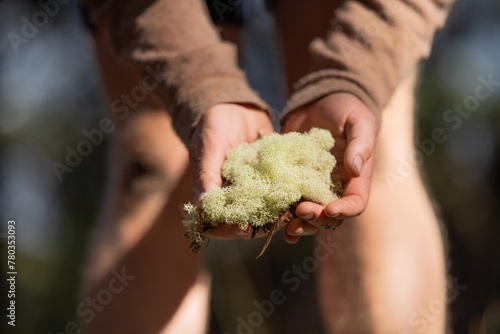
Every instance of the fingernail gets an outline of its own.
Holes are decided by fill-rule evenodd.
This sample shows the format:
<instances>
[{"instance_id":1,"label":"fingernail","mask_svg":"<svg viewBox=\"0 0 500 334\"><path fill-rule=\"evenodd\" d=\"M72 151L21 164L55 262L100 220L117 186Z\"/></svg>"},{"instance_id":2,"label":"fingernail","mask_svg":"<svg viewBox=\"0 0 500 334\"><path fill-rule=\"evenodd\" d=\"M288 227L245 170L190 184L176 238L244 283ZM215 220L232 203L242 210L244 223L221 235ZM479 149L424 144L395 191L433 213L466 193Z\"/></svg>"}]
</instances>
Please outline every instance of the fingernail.
<instances>
[{"instance_id":1,"label":"fingernail","mask_svg":"<svg viewBox=\"0 0 500 334\"><path fill-rule=\"evenodd\" d=\"M300 217L301 218L307 220L312 219L313 217L313 213L308 213Z\"/></svg>"},{"instance_id":2,"label":"fingernail","mask_svg":"<svg viewBox=\"0 0 500 334\"><path fill-rule=\"evenodd\" d=\"M304 229L303 228L299 228L295 231L295 235L302 235L304 233Z\"/></svg>"},{"instance_id":3,"label":"fingernail","mask_svg":"<svg viewBox=\"0 0 500 334\"><path fill-rule=\"evenodd\" d=\"M356 154L353 158L352 162L357 172L358 177L361 173L363 166L363 161L360 155Z\"/></svg>"}]
</instances>

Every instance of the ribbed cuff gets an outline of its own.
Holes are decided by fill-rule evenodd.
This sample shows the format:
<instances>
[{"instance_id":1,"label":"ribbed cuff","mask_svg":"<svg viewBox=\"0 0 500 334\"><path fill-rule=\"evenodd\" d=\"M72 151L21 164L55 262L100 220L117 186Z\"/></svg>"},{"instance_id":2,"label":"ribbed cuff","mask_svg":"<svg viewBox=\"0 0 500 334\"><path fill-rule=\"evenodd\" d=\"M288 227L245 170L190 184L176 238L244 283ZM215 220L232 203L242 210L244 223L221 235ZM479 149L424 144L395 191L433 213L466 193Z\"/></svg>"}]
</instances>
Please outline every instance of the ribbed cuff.
<instances>
[{"instance_id":1,"label":"ribbed cuff","mask_svg":"<svg viewBox=\"0 0 500 334\"><path fill-rule=\"evenodd\" d=\"M204 112L214 105L225 103L250 104L268 113L269 116L272 120L272 109L251 89L245 81L230 78L226 79L215 78L212 80L208 80L194 90L190 91L185 95L176 107L176 111L173 115L173 125L177 133L186 146L189 144L192 132L199 122Z\"/></svg>"},{"instance_id":2,"label":"ribbed cuff","mask_svg":"<svg viewBox=\"0 0 500 334\"><path fill-rule=\"evenodd\" d=\"M379 109L367 91L353 81L348 78L340 76L337 70L320 70L303 77L296 85L296 90L289 99L280 120L280 126L283 127L289 115L295 110L330 94L343 92L352 94L358 98L379 118Z\"/></svg>"},{"instance_id":3,"label":"ribbed cuff","mask_svg":"<svg viewBox=\"0 0 500 334\"><path fill-rule=\"evenodd\" d=\"M272 109L250 87L245 75L237 65L236 60L236 51L233 45L223 42L208 45L202 48L187 51L178 56L171 57L167 52L155 53L153 59L148 59L148 63L154 68L160 67L159 76L160 84L155 91L160 99L165 105L172 118L174 128L183 142L188 146L192 132L200 120L205 111L216 104L227 103L250 104L268 113L272 119ZM147 58L143 54L140 58Z\"/></svg>"}]
</instances>

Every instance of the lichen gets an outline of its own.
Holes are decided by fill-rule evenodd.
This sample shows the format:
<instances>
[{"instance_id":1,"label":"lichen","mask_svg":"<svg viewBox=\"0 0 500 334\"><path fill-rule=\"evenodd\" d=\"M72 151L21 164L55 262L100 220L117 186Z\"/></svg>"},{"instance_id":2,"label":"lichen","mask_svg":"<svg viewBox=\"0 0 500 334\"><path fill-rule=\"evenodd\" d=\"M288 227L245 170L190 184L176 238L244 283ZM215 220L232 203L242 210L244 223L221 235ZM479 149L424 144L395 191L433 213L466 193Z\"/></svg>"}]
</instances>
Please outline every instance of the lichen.
<instances>
[{"instance_id":1,"label":"lichen","mask_svg":"<svg viewBox=\"0 0 500 334\"><path fill-rule=\"evenodd\" d=\"M308 133L293 132L285 134L276 133L259 139L252 143L244 143L228 152L222 170L224 183L223 187L214 189L203 198L202 210L198 210L190 203L184 205L185 217L183 222L187 229L186 235L191 241L191 249L196 252L205 239L203 232L222 223L238 225L242 227L250 225L257 227L267 226L274 223L297 202L306 200L325 205L331 201L339 198L341 190L340 182L333 176L333 170L336 164L336 159L330 152L334 145L334 140L329 131L313 127Z\"/></svg>"}]
</instances>

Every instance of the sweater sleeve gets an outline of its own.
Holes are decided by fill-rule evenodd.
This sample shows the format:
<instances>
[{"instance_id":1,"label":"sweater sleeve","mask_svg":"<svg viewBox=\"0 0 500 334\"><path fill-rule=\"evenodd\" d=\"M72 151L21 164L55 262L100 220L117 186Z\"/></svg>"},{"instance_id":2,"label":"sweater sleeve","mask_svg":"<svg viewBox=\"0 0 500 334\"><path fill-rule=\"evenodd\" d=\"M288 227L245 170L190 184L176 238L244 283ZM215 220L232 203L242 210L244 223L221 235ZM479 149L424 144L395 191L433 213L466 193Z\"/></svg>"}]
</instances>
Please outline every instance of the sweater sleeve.
<instances>
[{"instance_id":1,"label":"sweater sleeve","mask_svg":"<svg viewBox=\"0 0 500 334\"><path fill-rule=\"evenodd\" d=\"M190 136L205 110L218 103L241 103L250 104L271 113L270 109L248 85L245 75L238 67L235 46L222 40L209 18L204 3L200 0L83 0L98 31L104 35L112 49L119 59L131 65L139 76L143 77L154 72L158 83L155 92L172 117L174 128L185 144L189 143Z\"/></svg>"},{"instance_id":2,"label":"sweater sleeve","mask_svg":"<svg viewBox=\"0 0 500 334\"><path fill-rule=\"evenodd\" d=\"M332 26L325 39L316 39L309 45L312 58L312 72L302 78L296 83L295 90L288 102L281 120L283 125L290 112L328 94L338 92L348 92L356 96L362 101L379 117L380 110L383 108L401 80L422 60L429 56L432 43L436 31L444 25L449 8L454 0L346 0L336 11Z\"/></svg>"}]
</instances>

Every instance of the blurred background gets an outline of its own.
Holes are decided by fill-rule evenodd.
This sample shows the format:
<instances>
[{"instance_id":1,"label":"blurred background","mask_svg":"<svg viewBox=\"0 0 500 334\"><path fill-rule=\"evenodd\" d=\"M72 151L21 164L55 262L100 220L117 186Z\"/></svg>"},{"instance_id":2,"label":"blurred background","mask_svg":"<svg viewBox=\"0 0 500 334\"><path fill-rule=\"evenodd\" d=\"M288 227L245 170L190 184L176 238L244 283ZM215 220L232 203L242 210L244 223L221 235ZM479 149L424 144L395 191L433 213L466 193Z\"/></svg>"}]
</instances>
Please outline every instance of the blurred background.
<instances>
[{"instance_id":1,"label":"blurred background","mask_svg":"<svg viewBox=\"0 0 500 334\"><path fill-rule=\"evenodd\" d=\"M77 319L76 307L80 302L78 292L89 235L101 206L106 180L106 145L97 145L80 164L61 178L54 171L54 162L64 162L68 146L74 148L83 139L82 130L96 128L107 111L88 34L74 0L60 6L58 13L44 22L40 15L40 27L22 32L23 24L43 9L36 0L0 0L0 198L2 291L6 290L6 223L10 218L17 221L17 310L16 333L63 333L66 322ZM435 147L435 152L425 157L424 164L428 181L447 231L449 243L450 277L465 288L450 305L454 333L500 334L500 89L495 90L467 117L456 123L445 122L443 116L447 110L473 96L481 78L500 80L500 3L495 0L458 0L451 14L447 26L437 37L431 58L423 65L418 94L419 143L425 141L436 128L443 128L449 139ZM276 237L272 246L260 262L253 261L261 242L244 248L238 241L224 248L227 258L216 257L219 243L210 244L209 259L214 281L214 291L211 332L220 333L235 327L234 320L239 314L248 314L254 308L250 303L232 304L228 295L245 292L241 300L264 300L275 287L282 288L281 274L306 255L303 250L311 249L311 240L302 241L303 248L292 247L280 252L286 246ZM259 329L257 333L323 333L314 298L314 279L307 279ZM261 81L271 86L260 89L278 110L284 101L283 89L264 74L270 62L259 64L259 56L248 50L248 67L254 74L252 80L257 86ZM259 41L258 34L272 32L272 18L261 11L245 32L248 41ZM270 57L277 56L272 43L258 46ZM2 332L9 330L2 311ZM2 310L8 301L2 292Z\"/></svg>"}]
</instances>

